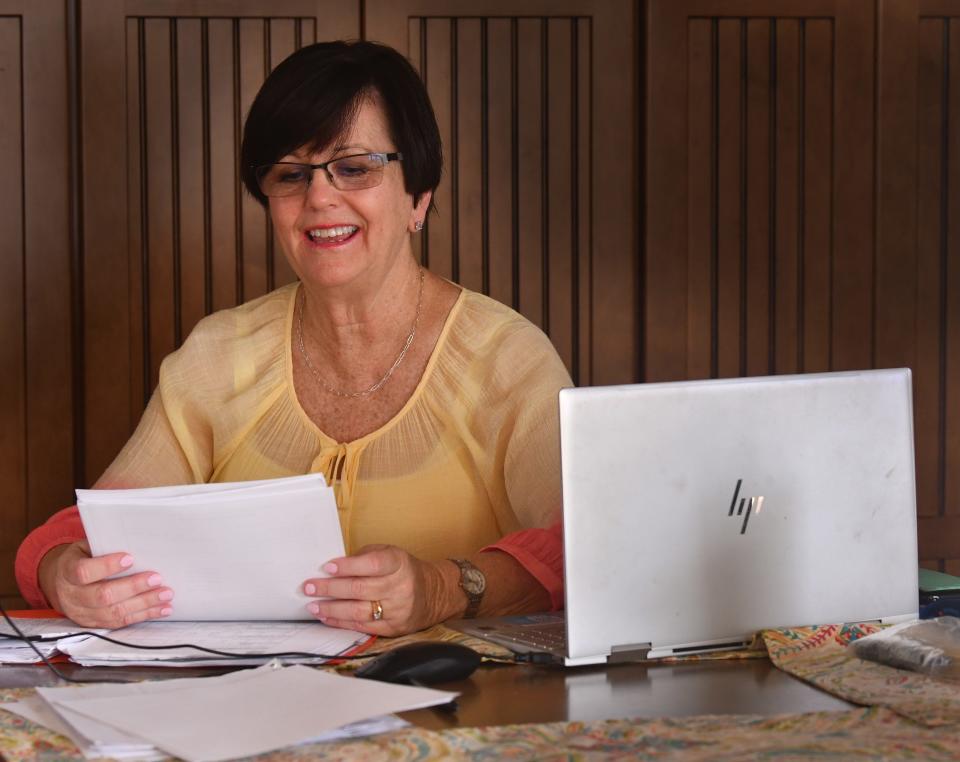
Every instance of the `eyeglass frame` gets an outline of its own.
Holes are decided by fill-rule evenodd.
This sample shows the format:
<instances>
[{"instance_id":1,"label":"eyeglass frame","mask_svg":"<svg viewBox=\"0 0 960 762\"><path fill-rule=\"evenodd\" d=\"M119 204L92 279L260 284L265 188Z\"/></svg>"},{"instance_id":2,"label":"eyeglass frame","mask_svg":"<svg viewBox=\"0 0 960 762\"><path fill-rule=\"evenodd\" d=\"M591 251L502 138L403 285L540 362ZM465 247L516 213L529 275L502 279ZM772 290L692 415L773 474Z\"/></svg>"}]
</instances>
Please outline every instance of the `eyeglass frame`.
<instances>
[{"instance_id":1,"label":"eyeglass frame","mask_svg":"<svg viewBox=\"0 0 960 762\"><path fill-rule=\"evenodd\" d=\"M382 182L382 171L380 177L380 181L375 184L361 188L341 188L337 185L333 175L328 168L330 164L357 157L377 157L383 161L382 170L392 161L403 161L403 152L368 152L337 157L322 163L314 164L303 162L290 162L280 161L254 167L254 174L261 192L268 198L283 198L298 195L296 192L282 196L271 196L265 192L262 186L261 170L266 170L277 165L294 166L311 169L305 186L301 193L305 193L309 189L313 179L314 170L323 170L332 186L338 190L348 192L358 190L364 190L379 186Z\"/></svg>"}]
</instances>

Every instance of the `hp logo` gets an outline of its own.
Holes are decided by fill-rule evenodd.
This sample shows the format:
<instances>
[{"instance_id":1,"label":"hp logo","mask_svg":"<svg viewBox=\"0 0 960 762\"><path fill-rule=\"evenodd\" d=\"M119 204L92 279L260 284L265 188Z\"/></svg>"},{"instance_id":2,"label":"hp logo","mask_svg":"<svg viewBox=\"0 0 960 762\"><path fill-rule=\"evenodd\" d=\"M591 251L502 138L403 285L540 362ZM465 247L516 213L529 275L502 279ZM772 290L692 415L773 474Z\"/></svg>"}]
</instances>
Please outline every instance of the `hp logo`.
<instances>
[{"instance_id":1,"label":"hp logo","mask_svg":"<svg viewBox=\"0 0 960 762\"><path fill-rule=\"evenodd\" d=\"M743 516L743 521L740 532L741 535L745 534L751 513L759 514L764 500L764 496L739 497L739 505L737 502L742 484L742 479L738 479L728 513L728 517L734 516L734 511L736 508L736 516Z\"/></svg>"}]
</instances>

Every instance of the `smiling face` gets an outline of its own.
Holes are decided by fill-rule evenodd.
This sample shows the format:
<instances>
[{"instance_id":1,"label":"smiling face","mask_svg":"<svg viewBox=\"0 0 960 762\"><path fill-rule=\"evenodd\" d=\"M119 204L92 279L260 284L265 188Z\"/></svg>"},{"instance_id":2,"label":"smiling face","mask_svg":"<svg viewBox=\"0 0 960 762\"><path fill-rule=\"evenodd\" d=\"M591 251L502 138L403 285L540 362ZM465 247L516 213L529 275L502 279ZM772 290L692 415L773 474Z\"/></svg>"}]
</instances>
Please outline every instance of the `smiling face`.
<instances>
[{"instance_id":1,"label":"smiling face","mask_svg":"<svg viewBox=\"0 0 960 762\"><path fill-rule=\"evenodd\" d=\"M328 287L354 283L358 279L381 283L404 256L411 256L410 235L417 221L424 220L431 195L426 193L415 206L413 197L405 191L401 163L393 161L384 166L381 184L372 188L344 191L333 188L325 171L315 169L309 189L301 195L269 199L269 208L276 235L293 270L307 286ZM304 149L281 158L280 160L316 164L343 156L374 152L396 152L384 111L374 98L365 98L358 110L353 127L337 149L328 148L316 154Z\"/></svg>"}]
</instances>

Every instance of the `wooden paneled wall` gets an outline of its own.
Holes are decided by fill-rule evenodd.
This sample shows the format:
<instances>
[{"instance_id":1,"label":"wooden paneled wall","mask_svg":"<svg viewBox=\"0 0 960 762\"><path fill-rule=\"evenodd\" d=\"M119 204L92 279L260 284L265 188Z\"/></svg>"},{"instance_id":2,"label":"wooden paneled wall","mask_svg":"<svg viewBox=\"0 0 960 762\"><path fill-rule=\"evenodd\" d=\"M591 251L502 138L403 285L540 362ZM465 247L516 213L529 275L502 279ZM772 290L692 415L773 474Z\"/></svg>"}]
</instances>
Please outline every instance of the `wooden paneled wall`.
<instances>
[{"instance_id":1,"label":"wooden paneled wall","mask_svg":"<svg viewBox=\"0 0 960 762\"><path fill-rule=\"evenodd\" d=\"M769 17L769 2L682 2L652 4L649 82L652 98L648 131L647 378L651 379L754 375L870 367L872 360L873 203L873 8L867 2L808 2L776 3L777 17Z\"/></svg>"},{"instance_id":2,"label":"wooden paneled wall","mask_svg":"<svg viewBox=\"0 0 960 762\"><path fill-rule=\"evenodd\" d=\"M74 467L76 412L74 408L74 271L68 129L70 102L67 85L67 50L64 46L66 19L63 6L19 0L0 0L0 167L4 176L0 188L0 451L0 598L16 594L12 563L22 536L71 496L75 473Z\"/></svg>"},{"instance_id":3,"label":"wooden paneled wall","mask_svg":"<svg viewBox=\"0 0 960 762\"><path fill-rule=\"evenodd\" d=\"M297 47L321 39L360 37L360 3L335 0L285 0L237 3L212 0L77 0L80 13L82 142L84 358L82 474L85 483L92 483L110 462L135 425L156 382L160 362L205 314L255 297L292 279L292 273L277 252L264 211L241 189L237 159L245 113L267 73Z\"/></svg>"},{"instance_id":4,"label":"wooden paneled wall","mask_svg":"<svg viewBox=\"0 0 960 762\"><path fill-rule=\"evenodd\" d=\"M509 303L547 330L578 383L590 384L909 365L914 369L920 541L923 564L960 571L960 184L960 0L247 0L0 0L0 157L7 181L0 190L0 477L0 597L13 594L12 557L23 534L71 499L72 487L92 483L129 435L156 380L158 364L203 315L264 293L291 278L261 209L240 190L236 159L243 117L260 82L287 53L314 40L356 37L381 40L403 51L425 77L444 137L446 172L418 252L432 270Z\"/></svg>"},{"instance_id":5,"label":"wooden paneled wall","mask_svg":"<svg viewBox=\"0 0 960 762\"><path fill-rule=\"evenodd\" d=\"M638 305L635 208L637 190L634 114L636 100L633 77L621 69L633 61L635 32L634 3L629 0L486 0L452 3L441 0L366 0L365 36L402 50L422 73L436 111L445 149L445 177L435 197L439 213L431 217L421 243L421 257L433 271L508 303L547 332L578 384L609 383L636 378L638 357ZM599 146L618 146L616 151L603 151Z\"/></svg>"},{"instance_id":6,"label":"wooden paneled wall","mask_svg":"<svg viewBox=\"0 0 960 762\"><path fill-rule=\"evenodd\" d=\"M591 247L591 93L590 69L592 33L589 18L418 18L409 18L410 54L425 80L440 122L447 163L447 179L434 198L439 210L420 239L422 261L435 272L514 307L548 332L577 381L590 379Z\"/></svg>"},{"instance_id":7,"label":"wooden paneled wall","mask_svg":"<svg viewBox=\"0 0 960 762\"><path fill-rule=\"evenodd\" d=\"M156 383L161 360L179 346L201 317L264 294L296 278L283 256L275 251L265 210L241 188L238 161L244 116L268 72L297 48L316 41L315 18L126 18L127 183L133 404L137 413L144 407Z\"/></svg>"},{"instance_id":8,"label":"wooden paneled wall","mask_svg":"<svg viewBox=\"0 0 960 762\"><path fill-rule=\"evenodd\" d=\"M917 36L918 75L916 96L917 148L916 321L915 423L917 434L917 474L921 548L928 559L943 559L946 570L960 575L960 2L921 0Z\"/></svg>"}]
</instances>

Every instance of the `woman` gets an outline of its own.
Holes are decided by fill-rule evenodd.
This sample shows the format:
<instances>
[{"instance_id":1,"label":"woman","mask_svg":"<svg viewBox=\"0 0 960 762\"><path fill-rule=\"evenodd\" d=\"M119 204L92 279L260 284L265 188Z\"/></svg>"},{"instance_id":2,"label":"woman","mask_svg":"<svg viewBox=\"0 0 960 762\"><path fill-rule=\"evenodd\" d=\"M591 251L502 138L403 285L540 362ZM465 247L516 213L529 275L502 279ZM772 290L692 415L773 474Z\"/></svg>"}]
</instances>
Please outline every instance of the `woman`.
<instances>
[{"instance_id":1,"label":"woman","mask_svg":"<svg viewBox=\"0 0 960 762\"><path fill-rule=\"evenodd\" d=\"M210 315L161 366L159 384L134 435L95 486L113 488L213 481L243 481L322 471L335 490L348 556L324 563L325 577L303 581L309 611L323 623L387 636L411 632L452 617L541 610L562 605L557 391L571 381L546 336L510 309L422 270L412 254L411 237L421 230L442 170L439 134L426 91L408 61L391 49L368 42L334 42L302 48L271 73L253 104L246 123L241 157L245 186L269 211L276 237L300 281L239 307ZM75 508L59 513L25 539L17 558L18 582L31 605L51 605L82 625L112 627L171 615L176 595L154 571L108 580L134 562L123 553L91 558Z\"/></svg>"}]
</instances>

